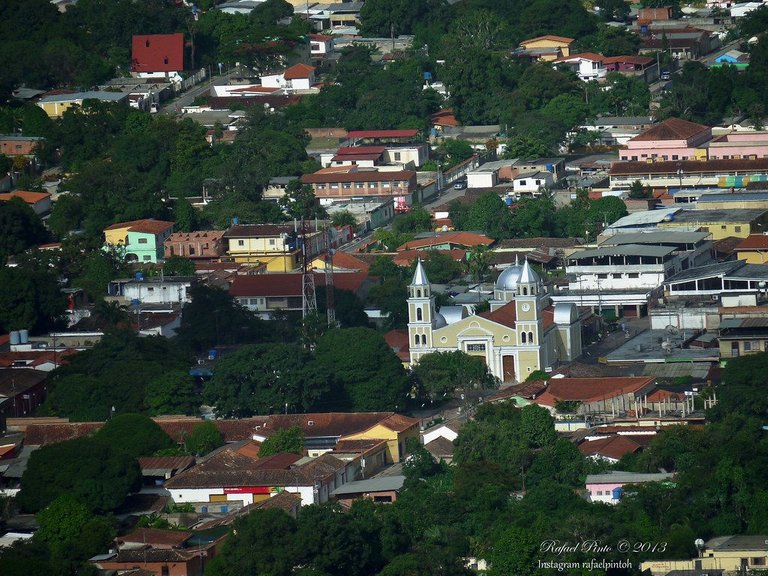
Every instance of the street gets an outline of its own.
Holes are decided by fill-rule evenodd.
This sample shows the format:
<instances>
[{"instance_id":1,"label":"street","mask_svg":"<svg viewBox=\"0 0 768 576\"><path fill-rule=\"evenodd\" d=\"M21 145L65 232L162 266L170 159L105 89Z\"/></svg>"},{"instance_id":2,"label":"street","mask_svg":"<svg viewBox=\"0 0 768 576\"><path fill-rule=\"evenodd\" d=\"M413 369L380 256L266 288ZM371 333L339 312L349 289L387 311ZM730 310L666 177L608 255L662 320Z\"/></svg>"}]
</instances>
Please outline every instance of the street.
<instances>
[{"instance_id":1,"label":"street","mask_svg":"<svg viewBox=\"0 0 768 576\"><path fill-rule=\"evenodd\" d=\"M160 108L159 112L163 114L172 115L176 115L183 107L191 105L195 99L204 94L208 93L212 85L222 85L227 84L232 77L236 75L236 70L233 69L220 76L215 75L207 80L193 87L179 96L168 101Z\"/></svg>"}]
</instances>

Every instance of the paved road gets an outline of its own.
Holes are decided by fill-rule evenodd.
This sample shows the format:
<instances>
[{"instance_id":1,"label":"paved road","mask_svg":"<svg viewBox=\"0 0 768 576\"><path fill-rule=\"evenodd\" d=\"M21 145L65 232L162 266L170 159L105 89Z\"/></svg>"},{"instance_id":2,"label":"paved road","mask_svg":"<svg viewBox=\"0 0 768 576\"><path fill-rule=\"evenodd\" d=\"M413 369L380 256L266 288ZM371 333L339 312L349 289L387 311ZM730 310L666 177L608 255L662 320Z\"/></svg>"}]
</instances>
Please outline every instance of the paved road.
<instances>
[{"instance_id":1,"label":"paved road","mask_svg":"<svg viewBox=\"0 0 768 576\"><path fill-rule=\"evenodd\" d=\"M160 108L160 113L171 115L177 115L183 107L191 105L196 98L204 94L208 93L212 85L222 85L227 84L232 77L236 75L236 70L233 69L222 75L215 75L207 80L193 87L179 96L168 101Z\"/></svg>"}]
</instances>

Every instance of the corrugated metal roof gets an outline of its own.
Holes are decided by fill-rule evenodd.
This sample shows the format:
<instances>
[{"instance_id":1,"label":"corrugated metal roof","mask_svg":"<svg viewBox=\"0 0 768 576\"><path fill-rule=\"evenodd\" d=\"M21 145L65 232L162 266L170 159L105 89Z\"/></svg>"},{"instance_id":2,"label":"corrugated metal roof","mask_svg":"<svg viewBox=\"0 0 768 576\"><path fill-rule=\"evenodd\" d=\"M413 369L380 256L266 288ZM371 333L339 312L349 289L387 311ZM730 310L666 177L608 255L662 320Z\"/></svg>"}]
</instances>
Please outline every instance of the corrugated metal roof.
<instances>
[{"instance_id":1,"label":"corrugated metal roof","mask_svg":"<svg viewBox=\"0 0 768 576\"><path fill-rule=\"evenodd\" d=\"M371 479L349 482L334 490L331 494L335 496L350 494L365 493L398 490L402 488L405 480L405 476L399 475L393 476L386 476L371 478Z\"/></svg>"},{"instance_id":2,"label":"corrugated metal roof","mask_svg":"<svg viewBox=\"0 0 768 576\"><path fill-rule=\"evenodd\" d=\"M713 277L718 277L725 276L744 266L744 261L730 261L693 268L683 271L673 276L666 281L665 284L677 283L692 280Z\"/></svg>"},{"instance_id":3,"label":"corrugated metal roof","mask_svg":"<svg viewBox=\"0 0 768 576\"><path fill-rule=\"evenodd\" d=\"M621 233L613 236L604 241L601 246L635 244L641 244L696 243L706 238L709 234L704 232L670 231L663 231L644 232L628 233Z\"/></svg>"},{"instance_id":4,"label":"corrugated metal roof","mask_svg":"<svg viewBox=\"0 0 768 576\"><path fill-rule=\"evenodd\" d=\"M658 246L638 244L624 244L617 246L606 246L595 249L578 252L571 255L567 260L571 261L584 258L611 256L639 256L662 257L674 252L675 248L668 246Z\"/></svg>"}]
</instances>

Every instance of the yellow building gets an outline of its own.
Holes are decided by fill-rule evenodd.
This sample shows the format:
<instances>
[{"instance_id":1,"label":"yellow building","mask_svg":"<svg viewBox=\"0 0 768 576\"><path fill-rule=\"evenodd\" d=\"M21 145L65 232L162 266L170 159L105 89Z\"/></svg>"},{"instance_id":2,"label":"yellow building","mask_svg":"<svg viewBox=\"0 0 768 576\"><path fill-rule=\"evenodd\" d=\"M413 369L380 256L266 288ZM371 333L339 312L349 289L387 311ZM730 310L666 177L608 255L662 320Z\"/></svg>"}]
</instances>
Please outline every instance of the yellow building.
<instances>
[{"instance_id":1,"label":"yellow building","mask_svg":"<svg viewBox=\"0 0 768 576\"><path fill-rule=\"evenodd\" d=\"M387 444L387 460L392 463L402 461L406 454L406 443L409 438L419 441L419 421L415 419L394 413L365 431L341 437L339 442L350 440L384 440Z\"/></svg>"},{"instance_id":2,"label":"yellow building","mask_svg":"<svg viewBox=\"0 0 768 576\"><path fill-rule=\"evenodd\" d=\"M509 266L498 278L489 312L468 315L463 306L446 306L437 311L429 280L420 260L409 288L408 309L409 316L408 331L410 360L413 365L425 354L460 350L468 354L482 357L493 375L506 382L525 380L533 371L551 368L562 362L571 361L582 354L581 323L576 305L568 303L553 304L540 278L526 260L524 264Z\"/></svg>"},{"instance_id":3,"label":"yellow building","mask_svg":"<svg viewBox=\"0 0 768 576\"><path fill-rule=\"evenodd\" d=\"M268 272L288 272L296 270L299 266L302 252L301 244L302 234L291 224L269 224L247 225L234 224L225 232L224 237L228 255L234 262L253 263L259 262L265 264ZM308 246L309 255L312 256L319 253L323 239L323 232L310 232L305 235Z\"/></svg>"},{"instance_id":4,"label":"yellow building","mask_svg":"<svg viewBox=\"0 0 768 576\"><path fill-rule=\"evenodd\" d=\"M521 46L525 52L534 56L541 61L550 62L562 57L566 57L570 56L570 47L576 41L572 38L550 35L546 35L522 41Z\"/></svg>"},{"instance_id":5,"label":"yellow building","mask_svg":"<svg viewBox=\"0 0 768 576\"><path fill-rule=\"evenodd\" d=\"M714 241L720 240L729 237L745 238L751 234L760 234L764 231L768 231L768 211L761 209L699 209L697 210L680 210L674 213L670 219L659 222L658 227L669 229L698 230L710 232Z\"/></svg>"},{"instance_id":6,"label":"yellow building","mask_svg":"<svg viewBox=\"0 0 768 576\"><path fill-rule=\"evenodd\" d=\"M89 92L83 92L63 94L57 94L44 97L36 103L43 109L49 117L56 118L61 117L66 111L74 106L81 106L85 100L97 100L105 102L122 102L127 100L128 94L119 92L110 92L93 91Z\"/></svg>"},{"instance_id":7,"label":"yellow building","mask_svg":"<svg viewBox=\"0 0 768 576\"><path fill-rule=\"evenodd\" d=\"M713 538L706 542L700 541L701 547L700 558L688 560L663 560L642 562L640 568L643 573L649 571L655 576L665 575L672 571L696 571L702 573L708 570L723 570L726 575L746 574L757 570L764 571L768 563L768 547L766 543L768 536L764 535L740 535L736 536L724 536Z\"/></svg>"}]
</instances>

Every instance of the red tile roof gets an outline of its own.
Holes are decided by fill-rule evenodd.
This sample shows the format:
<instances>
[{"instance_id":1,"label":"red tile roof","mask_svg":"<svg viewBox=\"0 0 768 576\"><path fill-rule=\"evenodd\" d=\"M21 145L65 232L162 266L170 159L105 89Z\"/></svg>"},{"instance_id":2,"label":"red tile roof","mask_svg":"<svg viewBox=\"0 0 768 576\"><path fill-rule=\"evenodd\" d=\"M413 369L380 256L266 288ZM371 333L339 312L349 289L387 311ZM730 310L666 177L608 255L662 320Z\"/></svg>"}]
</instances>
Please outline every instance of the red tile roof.
<instances>
[{"instance_id":1,"label":"red tile roof","mask_svg":"<svg viewBox=\"0 0 768 576\"><path fill-rule=\"evenodd\" d=\"M432 124L438 126L455 127L460 125L459 121L456 118L452 109L444 109L446 110L441 110L435 113L431 116L430 120Z\"/></svg>"},{"instance_id":2,"label":"red tile roof","mask_svg":"<svg viewBox=\"0 0 768 576\"><path fill-rule=\"evenodd\" d=\"M410 341L408 331L407 329L396 329L385 333L384 338L387 343L397 355L400 360L404 362L410 362L410 356L409 347Z\"/></svg>"},{"instance_id":3,"label":"red tile roof","mask_svg":"<svg viewBox=\"0 0 768 576\"><path fill-rule=\"evenodd\" d=\"M260 421L261 426L256 433L267 437L278 430L295 426L299 426L303 430L305 437L343 437L366 431L385 421L390 425L396 425L392 422L406 422L399 420L390 420L395 412L372 412L368 413L322 413L300 414L278 414L253 418ZM419 422L414 419L407 419L415 423Z\"/></svg>"},{"instance_id":4,"label":"red tile roof","mask_svg":"<svg viewBox=\"0 0 768 576\"><path fill-rule=\"evenodd\" d=\"M585 456L591 456L596 455L618 460L626 454L633 453L641 450L642 446L638 443L626 436L612 436L607 438L596 440L583 442L578 447L580 452Z\"/></svg>"},{"instance_id":5,"label":"red tile roof","mask_svg":"<svg viewBox=\"0 0 768 576\"><path fill-rule=\"evenodd\" d=\"M299 79L305 79L309 78L314 74L315 68L312 66L301 63L298 63L288 68L284 71L283 76L286 80Z\"/></svg>"},{"instance_id":6,"label":"red tile roof","mask_svg":"<svg viewBox=\"0 0 768 576\"><path fill-rule=\"evenodd\" d=\"M558 401L578 401L587 403L599 401L626 394L636 393L650 386L655 381L655 377L612 377L610 378L565 378L549 380L547 390L536 399L535 403L548 406L555 406Z\"/></svg>"},{"instance_id":7,"label":"red tile roof","mask_svg":"<svg viewBox=\"0 0 768 576\"><path fill-rule=\"evenodd\" d=\"M448 232L426 238L413 240L406 243L397 248L398 252L411 249L419 249L448 243L468 247L483 245L489 246L494 243L494 240L484 235L470 232Z\"/></svg>"},{"instance_id":8,"label":"red tile roof","mask_svg":"<svg viewBox=\"0 0 768 576\"><path fill-rule=\"evenodd\" d=\"M117 538L116 543L121 544L129 543L136 544L144 544L149 545L154 548L181 548L186 541L192 536L193 532L183 531L169 530L141 527L128 534Z\"/></svg>"},{"instance_id":9,"label":"red tile roof","mask_svg":"<svg viewBox=\"0 0 768 576\"><path fill-rule=\"evenodd\" d=\"M510 328L515 328L516 316L516 306L514 301L508 303L492 312L489 311L478 314L482 317Z\"/></svg>"},{"instance_id":10,"label":"red tile roof","mask_svg":"<svg viewBox=\"0 0 768 576\"><path fill-rule=\"evenodd\" d=\"M118 223L109 226L104 230L114 230L126 228L130 231L135 232L140 232L152 234L158 234L166 231L174 226L174 222L156 220L152 219L142 219L140 220L130 221Z\"/></svg>"},{"instance_id":11,"label":"red tile roof","mask_svg":"<svg viewBox=\"0 0 768 576\"><path fill-rule=\"evenodd\" d=\"M411 250L404 250L397 253L393 258L393 262L397 265L402 267L406 266L410 266L413 262L419 258L424 257L424 251L413 249ZM449 250L430 250L428 254L432 254L433 252L445 254L455 261L460 262L464 261L467 251L462 249L451 249Z\"/></svg>"},{"instance_id":12,"label":"red tile roof","mask_svg":"<svg viewBox=\"0 0 768 576\"><path fill-rule=\"evenodd\" d=\"M632 139L633 142L648 141L681 140L687 140L703 132L710 131L710 127L678 118L671 117L660 123L653 126L644 132Z\"/></svg>"},{"instance_id":13,"label":"red tile roof","mask_svg":"<svg viewBox=\"0 0 768 576\"><path fill-rule=\"evenodd\" d=\"M758 234L751 234L736 245L735 249L736 251L743 250L741 251L750 250L764 250L768 249L768 235Z\"/></svg>"},{"instance_id":14,"label":"red tile roof","mask_svg":"<svg viewBox=\"0 0 768 576\"><path fill-rule=\"evenodd\" d=\"M302 273L271 273L269 274L245 275L235 276L230 287L230 294L235 297L302 296ZM367 277L367 272L338 273L334 275L334 288L346 290L357 293ZM325 286L325 273L315 273L315 286Z\"/></svg>"},{"instance_id":15,"label":"red tile roof","mask_svg":"<svg viewBox=\"0 0 768 576\"><path fill-rule=\"evenodd\" d=\"M195 464L195 458L187 456L169 456L167 457L139 457L138 460L139 465L142 470L168 470L178 472L185 470Z\"/></svg>"},{"instance_id":16,"label":"red tile roof","mask_svg":"<svg viewBox=\"0 0 768 576\"><path fill-rule=\"evenodd\" d=\"M530 382L524 382L520 384L508 387L494 394L486 399L490 402L504 400L517 396L528 399L534 398L544 391L547 386L547 381L535 380Z\"/></svg>"},{"instance_id":17,"label":"red tile roof","mask_svg":"<svg viewBox=\"0 0 768 576\"><path fill-rule=\"evenodd\" d=\"M414 138L418 133L418 129L404 129L402 130L371 130L351 131L347 134L348 139L381 138Z\"/></svg>"},{"instance_id":18,"label":"red tile roof","mask_svg":"<svg viewBox=\"0 0 768 576\"><path fill-rule=\"evenodd\" d=\"M51 194L43 192L21 191L15 191L8 193L0 194L0 201L9 201L14 198L18 197L26 203L29 204L34 204L43 200L51 198Z\"/></svg>"},{"instance_id":19,"label":"red tile roof","mask_svg":"<svg viewBox=\"0 0 768 576\"><path fill-rule=\"evenodd\" d=\"M347 170L333 172L325 171L321 171L311 174L307 174L301 177L301 182L308 184L336 183L373 182L388 182L409 181L415 178L416 173L409 170L395 171L360 170L356 171Z\"/></svg>"},{"instance_id":20,"label":"red tile roof","mask_svg":"<svg viewBox=\"0 0 768 576\"><path fill-rule=\"evenodd\" d=\"M604 64L623 63L633 64L642 66L650 64L655 60L649 57L626 55L628 56L621 56L605 57L603 60Z\"/></svg>"},{"instance_id":21,"label":"red tile roof","mask_svg":"<svg viewBox=\"0 0 768 576\"><path fill-rule=\"evenodd\" d=\"M184 36L181 32L176 34L134 35L132 41L132 71L137 72L163 72L180 71L184 69Z\"/></svg>"},{"instance_id":22,"label":"red tile roof","mask_svg":"<svg viewBox=\"0 0 768 576\"><path fill-rule=\"evenodd\" d=\"M347 161L351 162L366 161L374 161L378 160L381 156L381 154L354 154L350 155L344 154L337 154L330 159L335 162L343 162Z\"/></svg>"},{"instance_id":23,"label":"red tile roof","mask_svg":"<svg viewBox=\"0 0 768 576\"><path fill-rule=\"evenodd\" d=\"M653 174L676 174L679 169L685 174L696 174L701 173L720 174L724 172L730 172L741 171L749 173L760 173L768 169L768 158L758 158L753 160L745 159L724 159L669 161L655 161L651 162L639 161L624 161L614 162L608 173L613 176L620 175Z\"/></svg>"}]
</instances>

